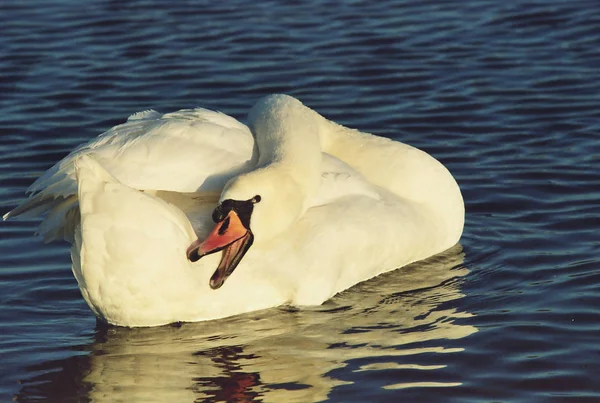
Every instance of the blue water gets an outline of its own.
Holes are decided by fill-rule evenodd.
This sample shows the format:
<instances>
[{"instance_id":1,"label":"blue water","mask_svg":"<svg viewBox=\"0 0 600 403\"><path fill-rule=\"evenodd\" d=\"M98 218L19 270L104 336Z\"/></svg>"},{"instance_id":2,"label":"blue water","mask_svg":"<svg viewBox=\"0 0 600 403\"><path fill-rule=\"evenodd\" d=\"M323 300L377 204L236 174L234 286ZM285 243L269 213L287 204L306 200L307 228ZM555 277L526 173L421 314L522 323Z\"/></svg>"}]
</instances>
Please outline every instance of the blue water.
<instances>
[{"instance_id":1,"label":"blue water","mask_svg":"<svg viewBox=\"0 0 600 403\"><path fill-rule=\"evenodd\" d=\"M600 3L596 1L517 0L425 1L418 0L266 2L60 1L5 1L0 3L0 214L15 206L33 180L76 145L125 120L133 112L151 108L165 112L197 105L220 110L242 119L258 97L275 92L290 93L335 122L421 147L447 165L461 185L467 208L465 231L459 246L442 255L358 285L320 307L308 309L278 308L213 322L135 330L100 327L80 295L71 273L68 245L44 243L33 235L39 220L0 222L0 401L39 402L122 401L409 402L600 402Z\"/></svg>"}]
</instances>

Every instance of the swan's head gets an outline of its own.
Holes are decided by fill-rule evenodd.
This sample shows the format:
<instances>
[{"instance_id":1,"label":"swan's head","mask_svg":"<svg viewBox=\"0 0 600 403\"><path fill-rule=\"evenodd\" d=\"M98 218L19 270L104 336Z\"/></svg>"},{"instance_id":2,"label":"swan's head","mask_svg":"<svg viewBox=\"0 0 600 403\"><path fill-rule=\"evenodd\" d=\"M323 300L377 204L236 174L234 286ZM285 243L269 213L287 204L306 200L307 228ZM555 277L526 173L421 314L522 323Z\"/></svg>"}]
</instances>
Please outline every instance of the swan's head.
<instances>
[{"instance_id":1,"label":"swan's head","mask_svg":"<svg viewBox=\"0 0 600 403\"><path fill-rule=\"evenodd\" d=\"M233 179L226 185L219 202L212 215L215 225L213 229L206 239L195 241L187 250L188 259L194 262L206 255L222 251L222 258L209 283L212 289L219 289L233 272L252 245L269 241L290 227L303 211L303 198L298 193L299 189L284 171L266 167Z\"/></svg>"}]
</instances>

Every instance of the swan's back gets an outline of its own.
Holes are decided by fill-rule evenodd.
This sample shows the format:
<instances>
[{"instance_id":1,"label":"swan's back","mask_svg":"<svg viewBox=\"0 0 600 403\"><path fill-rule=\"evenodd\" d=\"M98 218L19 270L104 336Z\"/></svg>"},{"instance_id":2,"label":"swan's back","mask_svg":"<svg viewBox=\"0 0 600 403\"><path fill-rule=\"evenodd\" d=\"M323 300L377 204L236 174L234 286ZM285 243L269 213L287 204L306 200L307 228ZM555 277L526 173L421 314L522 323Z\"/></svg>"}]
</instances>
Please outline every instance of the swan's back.
<instances>
[{"instance_id":1,"label":"swan's back","mask_svg":"<svg viewBox=\"0 0 600 403\"><path fill-rule=\"evenodd\" d=\"M458 242L463 230L464 222L464 203L460 189L456 181L446 167L430 155L410 145L344 127L323 118L320 127L320 138L323 150L344 161L361 174L372 184L383 188L395 194L399 200L418 204L423 212L436 228L437 253L449 248Z\"/></svg>"}]
</instances>

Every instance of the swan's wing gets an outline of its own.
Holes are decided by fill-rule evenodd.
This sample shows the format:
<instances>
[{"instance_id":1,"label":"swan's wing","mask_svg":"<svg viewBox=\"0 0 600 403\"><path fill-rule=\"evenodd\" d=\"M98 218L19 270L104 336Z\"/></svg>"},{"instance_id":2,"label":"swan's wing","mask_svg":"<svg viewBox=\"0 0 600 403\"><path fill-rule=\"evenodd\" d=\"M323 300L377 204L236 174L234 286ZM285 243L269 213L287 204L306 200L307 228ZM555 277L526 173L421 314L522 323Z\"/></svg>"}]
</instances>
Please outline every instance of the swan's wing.
<instances>
[{"instance_id":1,"label":"swan's wing","mask_svg":"<svg viewBox=\"0 0 600 403\"><path fill-rule=\"evenodd\" d=\"M155 111L138 112L130 117L126 123L114 127L87 143L80 146L52 167L29 187L28 192L35 193L51 193L65 197L76 193L75 173L73 163L80 154L91 154L111 174L118 180L127 185L139 189L161 189L175 191L189 192L197 190L210 176L236 168L248 160L251 156L253 144L252 136L248 128L234 118L218 112L199 108L192 110L183 110L162 115Z\"/></svg>"},{"instance_id":2,"label":"swan's wing","mask_svg":"<svg viewBox=\"0 0 600 403\"><path fill-rule=\"evenodd\" d=\"M28 188L28 192L32 193L31 197L5 215L4 219L21 215L27 216L48 215L40 229L46 241L63 238L72 241L72 224L80 218L71 212L77 205L77 185L74 163L81 155L90 155L121 183L136 189L147 189L183 192L208 191L219 191L229 178L249 169L254 141L248 128L237 120L224 114L203 109L180 111L163 115L155 111L144 111L132 115L126 123L116 126L87 143L80 146L48 170Z\"/></svg>"},{"instance_id":3,"label":"swan's wing","mask_svg":"<svg viewBox=\"0 0 600 403\"><path fill-rule=\"evenodd\" d=\"M364 196L378 201L381 197L381 188L372 184L368 181L358 172L352 167L343 161L326 153L322 153L322 164L321 183L318 192L311 202L308 208L330 204L345 197L349 197Z\"/></svg>"},{"instance_id":4,"label":"swan's wing","mask_svg":"<svg viewBox=\"0 0 600 403\"><path fill-rule=\"evenodd\" d=\"M212 218L212 213L217 204L220 197L220 191L206 191L187 193L167 191L151 191L149 190L144 192L169 203L175 206L185 214L192 225L196 234L200 237L208 236L214 225Z\"/></svg>"},{"instance_id":5,"label":"swan's wing","mask_svg":"<svg viewBox=\"0 0 600 403\"><path fill-rule=\"evenodd\" d=\"M136 304L141 311L148 310L148 315L166 315L170 312L157 312L161 304L153 299L164 297L177 299L187 278L180 273L190 268L186 256L186 248L197 237L182 210L169 203L120 183L106 171L93 158L83 155L76 160L75 165L78 182L78 197L80 201L81 223L76 230L76 241L72 251L73 259L73 271L84 297L94 312L110 322L126 323L125 319L116 317L123 314L119 308L122 303ZM169 267L170 281L163 281L165 267ZM160 296L148 291L156 288L160 283ZM127 297L131 300L117 303L114 299ZM128 276L135 277L135 281L129 281ZM145 276L138 276L141 269Z\"/></svg>"}]
</instances>

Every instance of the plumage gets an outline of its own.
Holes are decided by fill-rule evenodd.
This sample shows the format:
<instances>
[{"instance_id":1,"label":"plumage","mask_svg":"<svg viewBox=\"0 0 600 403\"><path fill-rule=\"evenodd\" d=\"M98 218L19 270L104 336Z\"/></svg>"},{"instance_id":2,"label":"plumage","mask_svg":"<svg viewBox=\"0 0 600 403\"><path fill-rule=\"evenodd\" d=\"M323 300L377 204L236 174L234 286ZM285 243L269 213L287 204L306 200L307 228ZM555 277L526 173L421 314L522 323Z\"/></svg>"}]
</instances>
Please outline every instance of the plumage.
<instances>
[{"instance_id":1,"label":"plumage","mask_svg":"<svg viewBox=\"0 0 600 403\"><path fill-rule=\"evenodd\" d=\"M134 114L127 121L77 149L47 171L29 189L33 195L4 218L29 212L47 214L39 230L46 240L65 239L72 243L73 271L86 302L100 319L113 324L127 326L153 326L172 322L208 320L284 304L307 305L320 304L338 292L364 280L446 250L458 241L464 224L464 206L458 185L443 165L425 153L407 145L360 132L332 123L290 96L274 95L259 101L249 115L249 128L227 115L202 109L185 110L163 115L153 110ZM186 250L197 238L204 239L215 225L210 216L215 206L226 199L244 200L261 195L249 224L257 239L221 288L213 291L208 283L219 262L219 254L209 255L192 264L187 258Z\"/></svg>"}]
</instances>

